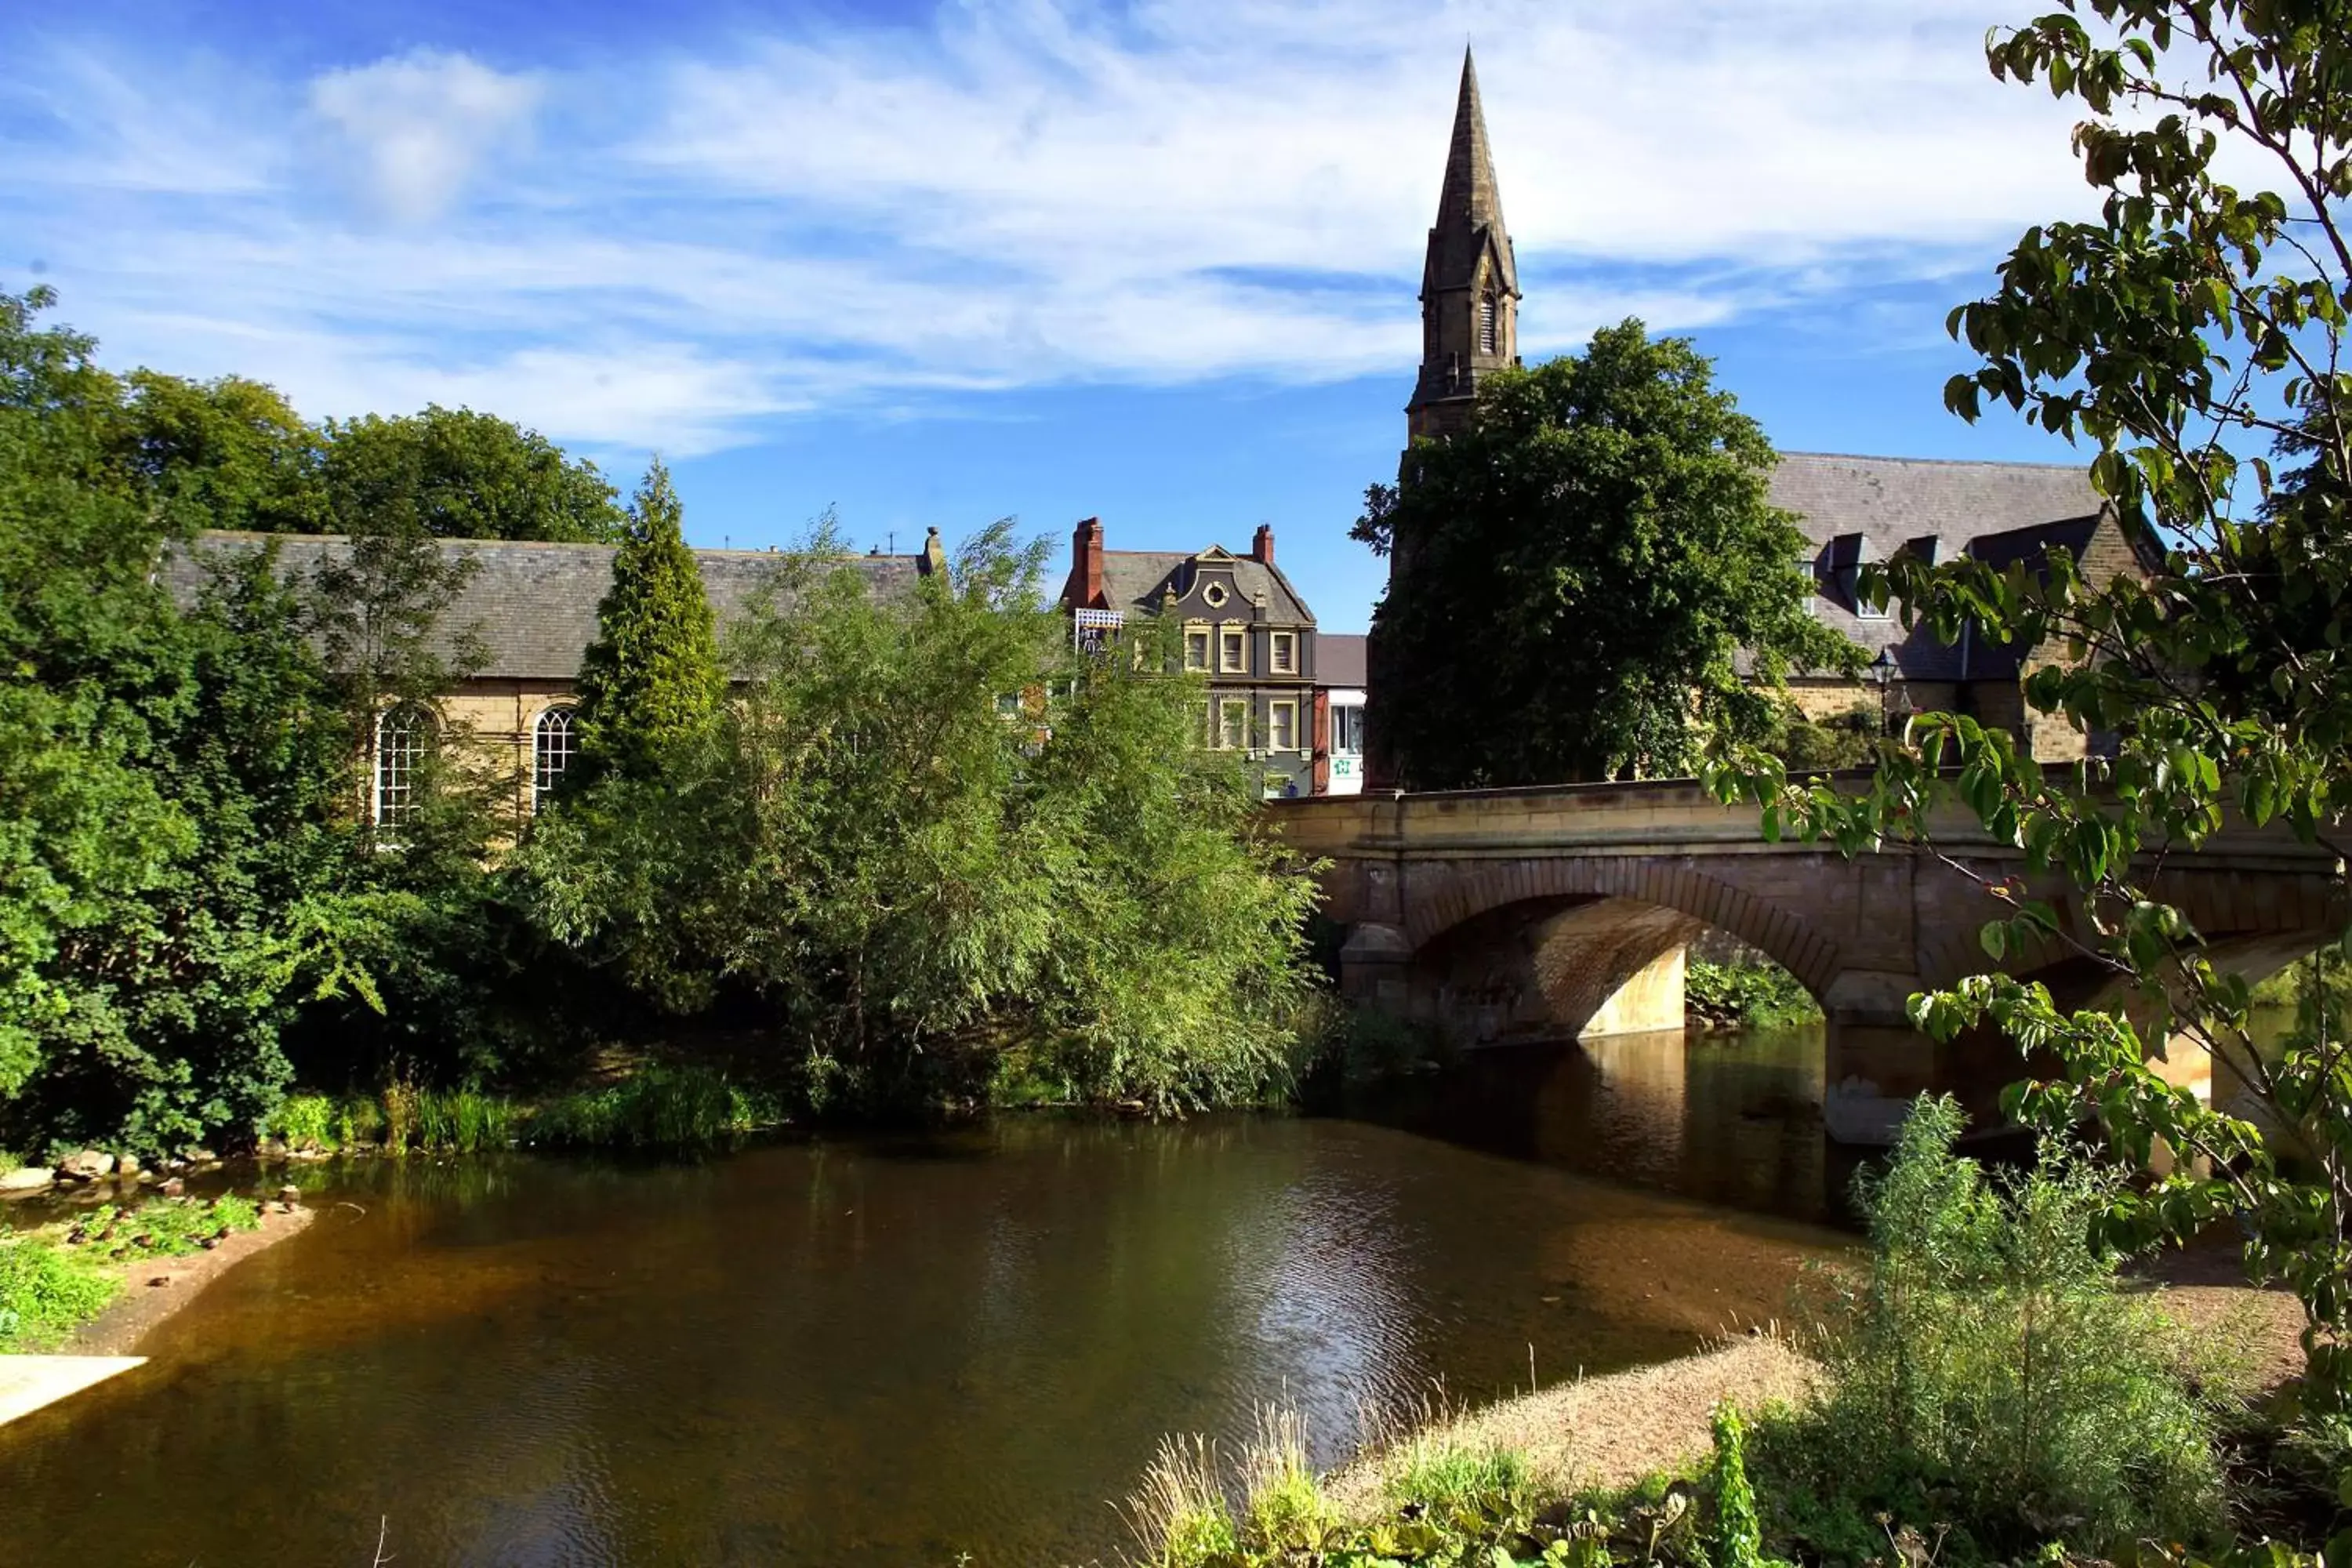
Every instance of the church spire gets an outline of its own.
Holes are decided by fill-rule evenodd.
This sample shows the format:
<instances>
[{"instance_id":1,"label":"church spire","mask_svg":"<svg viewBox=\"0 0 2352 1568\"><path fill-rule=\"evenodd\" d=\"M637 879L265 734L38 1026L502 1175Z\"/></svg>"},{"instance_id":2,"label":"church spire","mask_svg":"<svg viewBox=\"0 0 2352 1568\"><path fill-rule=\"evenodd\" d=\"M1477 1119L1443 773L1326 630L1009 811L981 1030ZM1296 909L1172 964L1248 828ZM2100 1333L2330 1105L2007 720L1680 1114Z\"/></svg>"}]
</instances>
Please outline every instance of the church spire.
<instances>
[{"instance_id":1,"label":"church spire","mask_svg":"<svg viewBox=\"0 0 2352 1568\"><path fill-rule=\"evenodd\" d=\"M1444 435L1465 424L1481 374L1517 363L1515 325L1519 291L1512 247L1506 228L1473 57L1465 47L1457 106L1435 223L1429 231L1422 295L1425 353L1408 416L1412 437Z\"/></svg>"}]
</instances>

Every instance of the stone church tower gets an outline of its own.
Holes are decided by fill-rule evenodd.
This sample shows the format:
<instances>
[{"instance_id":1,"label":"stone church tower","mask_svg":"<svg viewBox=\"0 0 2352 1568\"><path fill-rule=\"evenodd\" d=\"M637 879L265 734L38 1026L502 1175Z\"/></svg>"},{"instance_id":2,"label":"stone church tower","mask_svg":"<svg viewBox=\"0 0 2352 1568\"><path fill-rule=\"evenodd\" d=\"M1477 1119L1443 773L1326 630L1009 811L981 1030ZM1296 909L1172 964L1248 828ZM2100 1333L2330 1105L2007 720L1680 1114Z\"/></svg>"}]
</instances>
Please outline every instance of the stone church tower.
<instances>
[{"instance_id":1,"label":"stone church tower","mask_svg":"<svg viewBox=\"0 0 2352 1568\"><path fill-rule=\"evenodd\" d=\"M1480 379L1493 371L1517 364L1516 329L1519 295L1512 244L1506 229L1473 59L1465 48L1457 109L1435 223L1429 231L1421 299L1423 325L1423 355L1415 391L1407 407L1410 437L1444 437L1465 426Z\"/></svg>"},{"instance_id":2,"label":"stone church tower","mask_svg":"<svg viewBox=\"0 0 2352 1568\"><path fill-rule=\"evenodd\" d=\"M1423 359L1413 395L1407 406L1409 440L1442 439L1467 427L1481 379L1496 371L1517 365L1517 319L1520 296L1512 246L1507 232L1472 55L1465 47L1458 101L1435 222L1429 230L1421 296L1423 330ZM1367 787L1394 787L1394 760L1379 716L1381 690L1397 689L1384 641L1382 614L1376 610L1366 650L1372 700L1367 714ZM1388 601L1393 603L1412 568L1417 541L1400 532L1390 539ZM1412 462L1410 445L1400 464L1400 482L1412 482Z\"/></svg>"}]
</instances>

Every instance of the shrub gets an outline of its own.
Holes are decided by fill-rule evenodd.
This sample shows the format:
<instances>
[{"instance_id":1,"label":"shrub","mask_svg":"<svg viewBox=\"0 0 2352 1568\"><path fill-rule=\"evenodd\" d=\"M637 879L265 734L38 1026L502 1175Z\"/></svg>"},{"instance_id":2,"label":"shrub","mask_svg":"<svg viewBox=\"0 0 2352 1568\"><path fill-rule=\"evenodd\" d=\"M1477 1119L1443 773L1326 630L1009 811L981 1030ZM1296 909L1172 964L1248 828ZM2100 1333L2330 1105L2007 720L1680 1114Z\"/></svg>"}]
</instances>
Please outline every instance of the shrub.
<instances>
[{"instance_id":1,"label":"shrub","mask_svg":"<svg viewBox=\"0 0 2352 1568\"><path fill-rule=\"evenodd\" d=\"M1693 958L1686 966L1685 1002L1687 1011L1721 1023L1755 1027L1782 1027L1822 1019L1820 1005L1791 973L1770 962L1718 963Z\"/></svg>"},{"instance_id":2,"label":"shrub","mask_svg":"<svg viewBox=\"0 0 2352 1568\"><path fill-rule=\"evenodd\" d=\"M1874 1250L1865 1272L1836 1280L1822 1342L1832 1380L1829 1393L1772 1436L1772 1493L1791 1492L1780 1521L1843 1536L1807 1541L1814 1555L1854 1552L1856 1521L1885 1510L1918 1524L1950 1522L1963 1552L2002 1552L2056 1536L2101 1543L2150 1534L2193 1542L2211 1538L2222 1521L2212 1416L2187 1390L2168 1347L2172 1329L2146 1300L2120 1289L2116 1258L2093 1240L2119 1179L2053 1142L2030 1174L1993 1178L1952 1152L1963 1118L1950 1099L1921 1099L1907 1120L1883 1176L1856 1182Z\"/></svg>"},{"instance_id":3,"label":"shrub","mask_svg":"<svg viewBox=\"0 0 2352 1568\"><path fill-rule=\"evenodd\" d=\"M781 1119L774 1102L733 1084L719 1073L701 1067L653 1067L608 1088L566 1096L542 1106L529 1121L529 1132L532 1140L558 1145L671 1149L708 1147Z\"/></svg>"},{"instance_id":4,"label":"shrub","mask_svg":"<svg viewBox=\"0 0 2352 1568\"><path fill-rule=\"evenodd\" d=\"M338 1137L336 1103L321 1094L300 1094L288 1097L271 1114L264 1126L267 1132L284 1141L291 1149L331 1151L340 1148L343 1141Z\"/></svg>"},{"instance_id":5,"label":"shrub","mask_svg":"<svg viewBox=\"0 0 2352 1568\"><path fill-rule=\"evenodd\" d=\"M0 1351L35 1351L51 1347L103 1308L115 1291L115 1283L94 1271L88 1264L44 1240L29 1237L0 1243Z\"/></svg>"}]
</instances>

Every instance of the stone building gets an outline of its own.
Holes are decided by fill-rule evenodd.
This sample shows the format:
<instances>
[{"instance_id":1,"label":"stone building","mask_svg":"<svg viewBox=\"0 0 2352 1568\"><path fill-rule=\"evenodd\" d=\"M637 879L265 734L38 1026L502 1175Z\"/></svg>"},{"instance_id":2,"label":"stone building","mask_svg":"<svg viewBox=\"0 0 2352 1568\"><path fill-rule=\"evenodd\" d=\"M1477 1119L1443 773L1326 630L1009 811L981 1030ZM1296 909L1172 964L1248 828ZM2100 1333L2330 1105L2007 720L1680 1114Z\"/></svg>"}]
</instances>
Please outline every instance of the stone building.
<instances>
[{"instance_id":1,"label":"stone building","mask_svg":"<svg viewBox=\"0 0 2352 1568\"><path fill-rule=\"evenodd\" d=\"M2071 554L2093 580L2143 569L2147 541L2133 538L2091 489L2084 466L1784 453L1769 481L1770 500L1797 517L1815 588L1808 603L1815 616L1859 643L1874 663L1865 680L1801 676L1791 684L1799 708L1816 720L1864 709L1885 721L1916 709L1964 710L2010 729L2044 758L2081 753L2083 739L2063 725L2030 720L2021 698L2020 679L2052 652L1989 646L1974 628L1952 647L1863 605L1854 591L1859 566L1906 551L1939 562L1969 554L2000 566L2017 561L2038 572L2053 550ZM1423 356L1407 408L1408 441L1400 473L1410 480L1413 441L1444 439L1467 426L1481 381L1520 362L1517 341L1520 289L1473 60L1466 50L1436 217L1428 233L1421 294ZM1412 570L1412 541L1399 538L1390 558L1391 589Z\"/></svg>"},{"instance_id":2,"label":"stone building","mask_svg":"<svg viewBox=\"0 0 2352 1568\"><path fill-rule=\"evenodd\" d=\"M388 707L379 719L363 808L380 826L398 826L418 762L438 733L463 733L489 765L510 777L513 816L519 828L562 777L576 753L575 704L579 672L597 629L597 610L612 582L614 546L555 542L440 541L444 552L470 560L473 572L440 618L433 641L436 654L466 671L448 691L423 709ZM208 578L207 558L277 545L279 580L295 584L350 558L351 542L342 537L213 531L199 534L192 549L170 551L158 567L161 582L181 604L194 604ZM694 552L721 639L742 621L781 570L782 558L772 552L698 550ZM904 594L918 577L945 570L944 552L934 529L922 553L845 557L878 595Z\"/></svg>"},{"instance_id":3,"label":"stone building","mask_svg":"<svg viewBox=\"0 0 2352 1568\"><path fill-rule=\"evenodd\" d=\"M1101 521L1089 517L1074 530L1071 566L1060 596L1081 646L1116 636L1132 617L1157 616L1169 627L1182 668L1207 676L1209 694L1202 738L1212 747L1243 752L1264 769L1269 795L1297 795L1313 793L1316 771L1316 623L1310 609L1276 563L1274 532L1268 524L1257 527L1249 554L1237 556L1216 544L1196 552L1108 550Z\"/></svg>"}]
</instances>

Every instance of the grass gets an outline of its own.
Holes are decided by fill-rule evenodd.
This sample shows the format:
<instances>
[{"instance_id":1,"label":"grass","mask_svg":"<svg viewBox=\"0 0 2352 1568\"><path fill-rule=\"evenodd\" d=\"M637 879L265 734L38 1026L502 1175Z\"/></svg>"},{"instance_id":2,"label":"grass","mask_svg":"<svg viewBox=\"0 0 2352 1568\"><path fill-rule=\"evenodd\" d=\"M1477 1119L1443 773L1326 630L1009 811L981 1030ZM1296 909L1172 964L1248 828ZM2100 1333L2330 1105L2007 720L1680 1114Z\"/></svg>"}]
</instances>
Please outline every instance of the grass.
<instances>
[{"instance_id":1,"label":"grass","mask_svg":"<svg viewBox=\"0 0 2352 1568\"><path fill-rule=\"evenodd\" d=\"M0 1238L0 1352L30 1352L52 1348L104 1309L120 1287L109 1268L138 1258L184 1256L217 1243L234 1232L258 1228L260 1210L252 1200L230 1194L209 1201L153 1197L128 1205L103 1205L38 1231Z\"/></svg>"},{"instance_id":2,"label":"grass","mask_svg":"<svg viewBox=\"0 0 2352 1568\"><path fill-rule=\"evenodd\" d=\"M1686 1487L1675 1487L1668 1502L1639 1489L1612 1497L1539 1499L1524 1460L1507 1450L1463 1446L1431 1434L1412 1436L1369 1516L1349 1516L1307 1466L1302 1423L1294 1411L1270 1406L1260 1411L1252 1436L1230 1471L1218 1464L1215 1447L1202 1437L1167 1440L1124 1510L1146 1568L1279 1568L1312 1563L1329 1568L1606 1568L1613 1562L1671 1568L1711 1568L1712 1561Z\"/></svg>"},{"instance_id":3,"label":"grass","mask_svg":"<svg viewBox=\"0 0 2352 1568\"><path fill-rule=\"evenodd\" d=\"M781 1110L772 1100L756 1095L706 1068L651 1068L608 1088L563 1097L540 1109L530 1119L528 1132L531 1140L559 1146L645 1149L709 1147L781 1120Z\"/></svg>"},{"instance_id":4,"label":"grass","mask_svg":"<svg viewBox=\"0 0 2352 1568\"><path fill-rule=\"evenodd\" d=\"M469 1089L444 1091L397 1082L376 1093L331 1097L310 1092L289 1097L267 1121L262 1131L297 1151L314 1152L482 1152L529 1143L564 1147L648 1150L707 1148L782 1120L778 1105L709 1069L697 1067L652 1067L617 1083L532 1104Z\"/></svg>"},{"instance_id":5,"label":"grass","mask_svg":"<svg viewBox=\"0 0 2352 1568\"><path fill-rule=\"evenodd\" d=\"M95 1263L43 1237L27 1236L0 1241L0 1352L36 1352L52 1348L106 1306L118 1289L117 1282L99 1271Z\"/></svg>"},{"instance_id":6,"label":"grass","mask_svg":"<svg viewBox=\"0 0 2352 1568\"><path fill-rule=\"evenodd\" d=\"M259 1228L259 1208L251 1199L227 1194L208 1202L185 1199L152 1198L125 1207L102 1204L74 1220L65 1233L64 1242L91 1260L112 1263L141 1256L173 1257L189 1255L237 1232Z\"/></svg>"}]
</instances>

